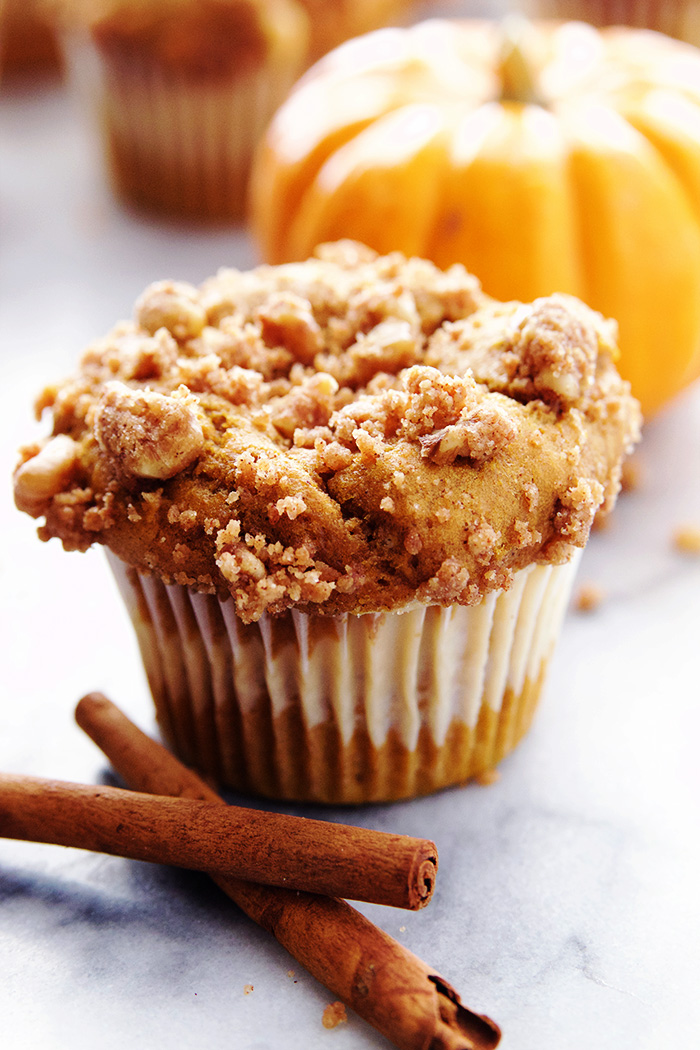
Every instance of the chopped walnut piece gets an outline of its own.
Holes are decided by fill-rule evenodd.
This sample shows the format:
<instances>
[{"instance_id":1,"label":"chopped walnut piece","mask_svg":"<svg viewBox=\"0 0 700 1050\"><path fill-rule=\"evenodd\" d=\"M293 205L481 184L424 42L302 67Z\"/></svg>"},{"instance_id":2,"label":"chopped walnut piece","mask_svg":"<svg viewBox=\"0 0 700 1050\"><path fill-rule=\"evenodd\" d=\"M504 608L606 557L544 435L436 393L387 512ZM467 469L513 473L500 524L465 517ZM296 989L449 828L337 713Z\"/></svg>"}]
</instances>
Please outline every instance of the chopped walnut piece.
<instances>
[{"instance_id":1,"label":"chopped walnut piece","mask_svg":"<svg viewBox=\"0 0 700 1050\"><path fill-rule=\"evenodd\" d=\"M120 378L126 382L130 380L145 381L159 378L168 373L176 364L178 353L178 343L165 328L159 328L152 337L129 332L119 339L118 346L115 347L115 367Z\"/></svg>"},{"instance_id":2,"label":"chopped walnut piece","mask_svg":"<svg viewBox=\"0 0 700 1050\"><path fill-rule=\"evenodd\" d=\"M59 493L71 481L77 464L78 446L72 438L63 434L59 434L49 440L35 455L23 462L15 472L14 481L15 502L19 509L35 515L45 502Z\"/></svg>"},{"instance_id":3,"label":"chopped walnut piece","mask_svg":"<svg viewBox=\"0 0 700 1050\"><path fill-rule=\"evenodd\" d=\"M206 322L206 314L199 300L197 289L193 286L183 282L162 281L150 285L139 298L135 306L135 319L140 326L152 335L162 328L167 329L175 339L181 342L199 336Z\"/></svg>"},{"instance_id":4,"label":"chopped walnut piece","mask_svg":"<svg viewBox=\"0 0 700 1050\"><path fill-rule=\"evenodd\" d=\"M458 422L433 433L419 438L422 455L439 464L453 463L458 457L468 458L476 462L482 461L493 456L513 440L517 432L517 426L500 405L487 403L480 405L470 412L463 408Z\"/></svg>"},{"instance_id":5,"label":"chopped walnut piece","mask_svg":"<svg viewBox=\"0 0 700 1050\"><path fill-rule=\"evenodd\" d=\"M270 403L270 414L275 429L281 434L289 438L293 436L296 430L319 427L328 422L334 407L334 398L338 390L338 382L327 373L319 372L306 379L298 386L293 387L286 395Z\"/></svg>"},{"instance_id":6,"label":"chopped walnut piece","mask_svg":"<svg viewBox=\"0 0 700 1050\"><path fill-rule=\"evenodd\" d=\"M611 326L570 296L555 295L537 300L531 306L521 307L514 319L516 327L511 345L512 351L519 360L518 375L532 383L536 392L543 400L569 406L586 397L592 387L601 342L610 349L614 344L614 334Z\"/></svg>"},{"instance_id":7,"label":"chopped walnut piece","mask_svg":"<svg viewBox=\"0 0 700 1050\"><path fill-rule=\"evenodd\" d=\"M167 479L181 472L198 458L204 446L203 432L195 410L196 400L186 391L170 396L147 390L133 390L119 382L107 383L104 392L98 404L94 422L95 436L101 448L108 453L125 475L147 478Z\"/></svg>"},{"instance_id":8,"label":"chopped walnut piece","mask_svg":"<svg viewBox=\"0 0 700 1050\"><path fill-rule=\"evenodd\" d=\"M314 357L323 347L323 337L320 327L311 310L309 301L292 292L282 292L272 296L259 310L258 315L262 324L262 334L266 343L273 345L280 343L290 350L299 361L308 364L312 362Z\"/></svg>"},{"instance_id":9,"label":"chopped walnut piece","mask_svg":"<svg viewBox=\"0 0 700 1050\"><path fill-rule=\"evenodd\" d=\"M330 359L328 363L329 369L335 370L340 382L354 386L367 384L378 373L396 374L400 370L414 364L419 350L415 334L409 323L405 321L393 319L381 322L372 328L366 333L360 332L355 343L347 350L344 367L334 366Z\"/></svg>"}]
</instances>

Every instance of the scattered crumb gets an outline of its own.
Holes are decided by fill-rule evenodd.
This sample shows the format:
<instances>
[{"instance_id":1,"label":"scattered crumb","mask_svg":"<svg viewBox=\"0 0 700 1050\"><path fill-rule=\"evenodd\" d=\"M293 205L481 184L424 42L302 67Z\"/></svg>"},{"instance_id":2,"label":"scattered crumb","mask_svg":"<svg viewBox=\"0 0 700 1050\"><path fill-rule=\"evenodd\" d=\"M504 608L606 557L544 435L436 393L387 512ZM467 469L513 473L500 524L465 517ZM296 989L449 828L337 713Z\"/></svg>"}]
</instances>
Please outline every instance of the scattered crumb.
<instances>
[{"instance_id":1,"label":"scattered crumb","mask_svg":"<svg viewBox=\"0 0 700 1050\"><path fill-rule=\"evenodd\" d=\"M251 984L246 984L244 987L244 995L248 995L253 992L254 988L255 987Z\"/></svg>"},{"instance_id":2,"label":"scattered crumb","mask_svg":"<svg viewBox=\"0 0 700 1050\"><path fill-rule=\"evenodd\" d=\"M327 1005L323 1013L322 1021L324 1028L331 1029L342 1023L347 1022L346 1008L342 1002L337 1001Z\"/></svg>"},{"instance_id":3,"label":"scattered crumb","mask_svg":"<svg viewBox=\"0 0 700 1050\"><path fill-rule=\"evenodd\" d=\"M641 466L637 457L632 457L625 460L622 465L621 480L621 486L623 491L634 491L639 488L643 480L643 472Z\"/></svg>"},{"instance_id":4,"label":"scattered crumb","mask_svg":"<svg viewBox=\"0 0 700 1050\"><path fill-rule=\"evenodd\" d=\"M475 779L476 783L482 786L488 786L499 781L501 775L497 769L487 769L476 775Z\"/></svg>"},{"instance_id":5,"label":"scattered crumb","mask_svg":"<svg viewBox=\"0 0 700 1050\"><path fill-rule=\"evenodd\" d=\"M601 586L593 582L585 582L579 589L574 603L577 610L583 612L589 612L593 611L599 607L605 597L605 591Z\"/></svg>"},{"instance_id":6,"label":"scattered crumb","mask_svg":"<svg viewBox=\"0 0 700 1050\"><path fill-rule=\"evenodd\" d=\"M293 983L297 983L297 982L295 978L295 971L291 969L287 971L287 975L292 981L293 979Z\"/></svg>"},{"instance_id":7,"label":"scattered crumb","mask_svg":"<svg viewBox=\"0 0 700 1050\"><path fill-rule=\"evenodd\" d=\"M401 926L400 928L399 926L399 932L404 933L402 932L406 932L406 928L405 926Z\"/></svg>"},{"instance_id":8,"label":"scattered crumb","mask_svg":"<svg viewBox=\"0 0 700 1050\"><path fill-rule=\"evenodd\" d=\"M673 534L673 545L676 550L682 553L692 555L700 555L700 525L692 523L685 523L678 526Z\"/></svg>"}]
</instances>

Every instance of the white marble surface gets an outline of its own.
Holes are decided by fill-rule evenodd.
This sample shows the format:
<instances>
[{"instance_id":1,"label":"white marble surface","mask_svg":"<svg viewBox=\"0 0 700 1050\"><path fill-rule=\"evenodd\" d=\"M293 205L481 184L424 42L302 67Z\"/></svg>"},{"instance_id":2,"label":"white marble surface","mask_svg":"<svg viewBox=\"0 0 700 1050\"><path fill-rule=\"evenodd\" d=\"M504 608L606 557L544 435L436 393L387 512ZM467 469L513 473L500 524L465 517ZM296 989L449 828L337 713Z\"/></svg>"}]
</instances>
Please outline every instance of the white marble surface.
<instances>
[{"instance_id":1,"label":"white marble surface","mask_svg":"<svg viewBox=\"0 0 700 1050\"><path fill-rule=\"evenodd\" d=\"M700 623L700 561L673 551L671 533L682 520L700 523L700 389L693 390L647 429L641 457L643 486L623 499L609 530L595 535L584 556L580 579L600 582L608 597L594 614L570 612L534 728L491 787L470 786L406 804L325 812L338 819L436 839L441 859L437 890L429 908L414 915L366 905L361 910L451 980L467 1004L494 1017L504 1029L504 1050L657 1050L700 1043L700 916L698 642ZM198 282L222 264L251 265L256 256L244 236L155 225L127 213L111 202L80 124L60 88L38 88L0 93L0 353L2 358L0 612L2 619L0 769L95 783L108 773L101 755L72 722L74 704L85 691L102 688L148 731L154 722L133 636L100 553L67 555L56 542L39 544L31 521L12 507L9 480L17 445L42 431L31 419L30 402L42 383L65 374L86 342L129 313L135 297L150 280L168 276ZM59 848L0 840L0 1044L4 1050L99 1050L192 1048L381 1050L389 1044L355 1016L331 1032L321 1027L322 1012L332 996L201 876Z\"/></svg>"}]
</instances>

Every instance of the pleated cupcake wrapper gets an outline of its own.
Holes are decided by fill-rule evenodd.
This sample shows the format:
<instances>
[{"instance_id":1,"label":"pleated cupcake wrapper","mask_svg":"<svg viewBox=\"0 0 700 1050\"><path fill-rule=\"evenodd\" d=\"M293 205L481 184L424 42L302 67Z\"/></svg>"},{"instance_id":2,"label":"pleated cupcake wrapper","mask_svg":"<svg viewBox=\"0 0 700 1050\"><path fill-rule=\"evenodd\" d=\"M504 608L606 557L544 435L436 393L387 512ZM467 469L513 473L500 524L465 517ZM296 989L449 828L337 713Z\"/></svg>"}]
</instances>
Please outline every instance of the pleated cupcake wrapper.
<instances>
[{"instance_id":1,"label":"pleated cupcake wrapper","mask_svg":"<svg viewBox=\"0 0 700 1050\"><path fill-rule=\"evenodd\" d=\"M571 590L579 556L562 566L532 566L519 572L509 591L492 593L476 607L413 606L402 612L327 617L292 611L245 626L235 614L233 603L141 575L110 554L109 560L134 623L161 730L173 749L187 762L234 789L270 797L331 802L379 801L423 794L489 771L514 747L529 727Z\"/></svg>"},{"instance_id":2,"label":"pleated cupcake wrapper","mask_svg":"<svg viewBox=\"0 0 700 1050\"><path fill-rule=\"evenodd\" d=\"M696 0L526 0L524 11L530 17L540 17L560 19L566 21L577 20L589 22L595 26L620 25L652 29L695 44L700 44L700 13Z\"/></svg>"},{"instance_id":3,"label":"pleated cupcake wrapper","mask_svg":"<svg viewBox=\"0 0 700 1050\"><path fill-rule=\"evenodd\" d=\"M115 190L131 202L172 213L210 219L240 218L244 212L248 178L253 152L275 110L281 103L300 72L299 57L282 59L227 78L197 78L162 69L148 61L119 60L103 55L85 35L70 35L63 42L69 76L76 93L97 122Z\"/></svg>"}]
</instances>

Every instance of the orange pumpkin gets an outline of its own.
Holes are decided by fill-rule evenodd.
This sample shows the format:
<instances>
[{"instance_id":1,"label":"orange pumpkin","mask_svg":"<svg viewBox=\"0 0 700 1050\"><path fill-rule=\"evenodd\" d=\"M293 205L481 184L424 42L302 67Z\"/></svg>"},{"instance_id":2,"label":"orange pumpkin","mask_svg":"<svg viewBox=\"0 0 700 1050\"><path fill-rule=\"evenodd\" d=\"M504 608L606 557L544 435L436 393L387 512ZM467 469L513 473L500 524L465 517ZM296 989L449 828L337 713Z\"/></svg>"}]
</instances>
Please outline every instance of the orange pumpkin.
<instances>
[{"instance_id":1,"label":"orange pumpkin","mask_svg":"<svg viewBox=\"0 0 700 1050\"><path fill-rule=\"evenodd\" d=\"M650 415L700 373L700 51L656 33L620 28L599 31L582 23L531 23L516 45L496 23L435 20L404 29L380 30L347 43L322 60L302 79L277 114L258 153L252 181L251 222L267 262L306 258L318 242L346 237L362 240L380 252L395 250L427 257L443 267L459 261L479 276L486 291L499 299L529 300L556 291L570 292L619 322L622 372Z\"/></svg>"}]
</instances>

